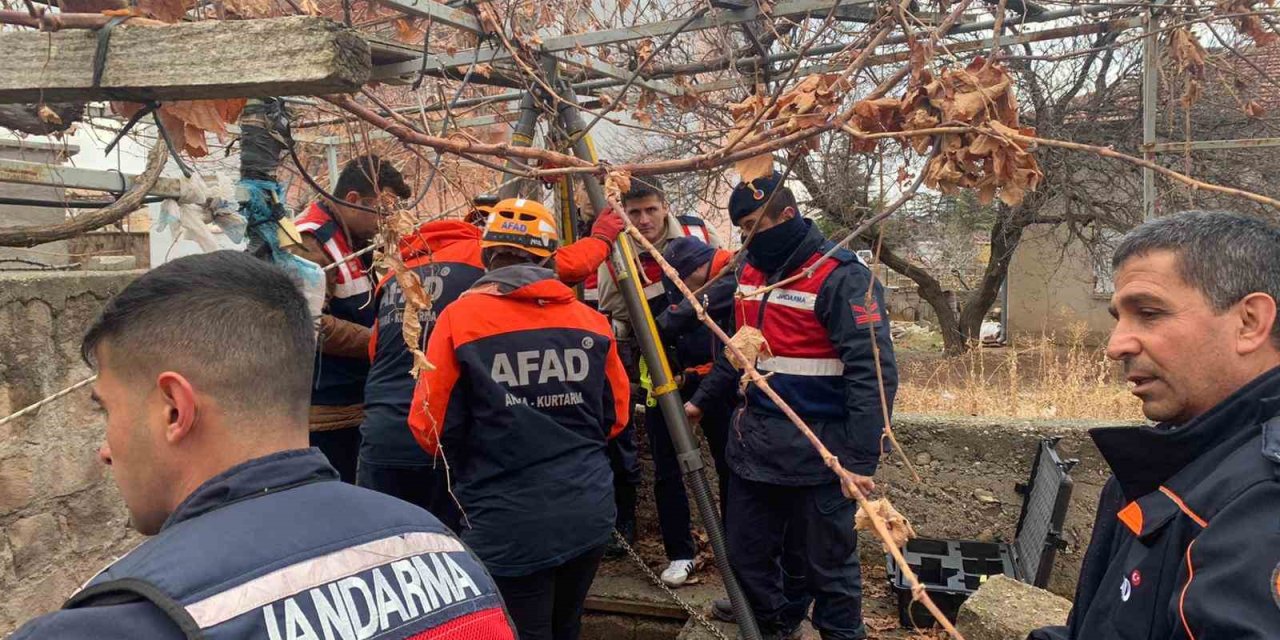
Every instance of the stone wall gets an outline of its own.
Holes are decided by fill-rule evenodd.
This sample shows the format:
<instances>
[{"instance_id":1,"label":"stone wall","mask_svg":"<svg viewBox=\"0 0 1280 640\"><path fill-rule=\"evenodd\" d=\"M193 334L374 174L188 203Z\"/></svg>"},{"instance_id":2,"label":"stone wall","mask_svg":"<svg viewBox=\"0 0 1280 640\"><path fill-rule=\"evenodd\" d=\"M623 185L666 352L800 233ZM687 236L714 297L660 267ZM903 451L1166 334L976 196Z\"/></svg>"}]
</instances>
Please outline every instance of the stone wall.
<instances>
[{"instance_id":1,"label":"stone wall","mask_svg":"<svg viewBox=\"0 0 1280 640\"><path fill-rule=\"evenodd\" d=\"M97 460L96 451L103 434L103 423L85 388L30 415L0 426L0 594L0 638L30 617L54 609L84 581L139 540L127 527L127 514L105 467ZM0 415L5 415L92 375L79 356L80 338L108 298L137 276L137 272L0 273Z\"/></svg>"},{"instance_id":2,"label":"stone wall","mask_svg":"<svg viewBox=\"0 0 1280 640\"><path fill-rule=\"evenodd\" d=\"M143 269L150 267L150 233L146 231L97 231L83 234L67 240L68 252L76 256L78 261L85 262L89 256L134 256L136 268Z\"/></svg>"}]
</instances>

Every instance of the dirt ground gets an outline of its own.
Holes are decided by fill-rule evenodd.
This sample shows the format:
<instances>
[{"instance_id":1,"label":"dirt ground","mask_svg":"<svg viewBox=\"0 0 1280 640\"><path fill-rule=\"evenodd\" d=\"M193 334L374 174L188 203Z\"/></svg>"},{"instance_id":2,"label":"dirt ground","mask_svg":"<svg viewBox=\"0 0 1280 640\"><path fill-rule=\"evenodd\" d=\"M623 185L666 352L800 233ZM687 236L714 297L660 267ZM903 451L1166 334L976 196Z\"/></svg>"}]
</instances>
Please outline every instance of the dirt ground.
<instances>
[{"instance_id":1,"label":"dirt ground","mask_svg":"<svg viewBox=\"0 0 1280 640\"><path fill-rule=\"evenodd\" d=\"M896 597L888 582L883 554L878 543L865 533L860 535L860 547L863 561L864 599L864 616L872 640L934 640L933 631L901 629L898 620ZM660 573L667 563L658 527L652 487L652 459L648 452L647 439L642 430L639 443L642 474L638 511L638 533L635 548L653 573ZM690 588L677 589L676 593L696 605L704 605L707 591L711 591L719 597L724 597L724 589L705 535L700 527L694 532L699 545L699 567L692 585L697 585L695 595ZM605 561L598 570L597 578L642 578L643 573L630 557ZM707 474L715 496L717 479L711 457L704 444L704 459L707 466ZM669 600L660 590L655 587L644 597ZM691 505L697 527L696 506ZM811 631L807 637L814 640L817 634ZM706 606L696 606L705 613Z\"/></svg>"}]
</instances>

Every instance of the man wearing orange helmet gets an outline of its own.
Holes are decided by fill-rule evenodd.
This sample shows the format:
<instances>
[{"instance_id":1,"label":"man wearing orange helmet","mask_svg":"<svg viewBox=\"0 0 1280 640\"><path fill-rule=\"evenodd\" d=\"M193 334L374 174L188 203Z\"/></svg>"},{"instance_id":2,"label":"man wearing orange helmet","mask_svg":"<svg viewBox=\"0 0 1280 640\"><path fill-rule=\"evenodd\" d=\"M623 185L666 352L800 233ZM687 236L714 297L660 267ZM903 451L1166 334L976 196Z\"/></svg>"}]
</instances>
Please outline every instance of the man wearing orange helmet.
<instances>
[{"instance_id":1,"label":"man wearing orange helmet","mask_svg":"<svg viewBox=\"0 0 1280 640\"><path fill-rule=\"evenodd\" d=\"M456 507L448 496L444 471L415 442L406 425L413 393L412 357L401 335L405 303L403 292L393 276L387 274L377 286L373 308L377 311L368 347L371 364L365 388L364 419L360 427L362 439L356 483L427 508L449 526L456 528ZM422 330L420 347L425 347L439 315L484 274L481 245L482 227L494 208L478 204L464 220L441 220L427 223L400 242L401 259L416 272L432 301L431 308L418 314ZM590 235L555 252L558 277L564 282L577 283L593 272L606 257L623 224L619 215L608 209L593 224Z\"/></svg>"},{"instance_id":2,"label":"man wearing orange helmet","mask_svg":"<svg viewBox=\"0 0 1280 640\"><path fill-rule=\"evenodd\" d=\"M522 640L574 640L578 637L583 603L614 526L613 479L605 443L623 430L628 418L629 384L607 319L575 298L573 290L556 279L552 267L558 242L555 219L540 203L512 198L493 207L481 243L487 274L442 312L428 343L427 357L436 368L419 378L408 423L422 448L447 462L463 515L460 534L492 573Z\"/></svg>"}]
</instances>

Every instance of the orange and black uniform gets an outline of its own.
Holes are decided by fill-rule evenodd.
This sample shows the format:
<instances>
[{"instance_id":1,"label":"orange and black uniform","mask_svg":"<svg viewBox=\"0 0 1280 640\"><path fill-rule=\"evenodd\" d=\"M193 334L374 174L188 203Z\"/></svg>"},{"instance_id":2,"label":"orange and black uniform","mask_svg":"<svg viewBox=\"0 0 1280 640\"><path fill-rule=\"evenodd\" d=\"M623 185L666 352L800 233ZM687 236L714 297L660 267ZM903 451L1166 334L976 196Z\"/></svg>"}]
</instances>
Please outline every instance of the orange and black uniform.
<instances>
[{"instance_id":1,"label":"orange and black uniform","mask_svg":"<svg viewBox=\"0 0 1280 640\"><path fill-rule=\"evenodd\" d=\"M377 313L368 347L370 366L364 389L364 419L360 426L361 438L356 484L426 507L452 527L456 526L452 501L444 492L444 471L418 446L406 425L413 395L412 358L402 336L405 297L393 275L387 274L378 285L373 306ZM406 266L416 272L432 302L431 309L420 313L422 347L426 346L438 316L485 273L481 258L481 230L472 224L451 220L427 223L400 242L400 254ZM562 281L575 283L592 274L608 254L610 244L598 238L588 236L556 252L557 274Z\"/></svg>"},{"instance_id":2,"label":"orange and black uniform","mask_svg":"<svg viewBox=\"0 0 1280 640\"><path fill-rule=\"evenodd\" d=\"M428 453L445 458L452 473L454 493L464 513L461 535L496 578L523 638L575 637L582 602L614 523L612 476L605 450L607 440L620 432L628 420L628 382L607 320L580 302L551 270L527 264L493 270L441 314L429 340L427 355L436 368L419 379L409 421L415 437ZM524 611L545 612L545 619L534 624L522 619ZM554 621L550 613L552 600L557 610Z\"/></svg>"},{"instance_id":3,"label":"orange and black uniform","mask_svg":"<svg viewBox=\"0 0 1280 640\"><path fill-rule=\"evenodd\" d=\"M1259 640L1280 638L1280 371L1279 367L1256 378L1215 407L1186 424L1093 429L1090 434L1115 475L1102 491L1098 512L1067 626L1042 629L1030 634L1033 640Z\"/></svg>"}]
</instances>

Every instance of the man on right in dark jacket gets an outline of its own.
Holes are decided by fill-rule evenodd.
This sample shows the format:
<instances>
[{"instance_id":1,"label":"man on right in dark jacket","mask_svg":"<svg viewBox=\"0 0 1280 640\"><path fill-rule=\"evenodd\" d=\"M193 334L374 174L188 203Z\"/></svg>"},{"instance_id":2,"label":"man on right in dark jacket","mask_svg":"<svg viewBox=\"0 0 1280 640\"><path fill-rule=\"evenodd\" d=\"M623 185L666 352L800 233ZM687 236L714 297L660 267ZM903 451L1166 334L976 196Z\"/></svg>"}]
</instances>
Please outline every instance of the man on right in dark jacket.
<instances>
[{"instance_id":1,"label":"man on right in dark jacket","mask_svg":"<svg viewBox=\"0 0 1280 640\"><path fill-rule=\"evenodd\" d=\"M776 391L853 474L862 491L870 493L879 460L884 419L895 397L897 374L881 288L868 267L848 250L838 249L824 258L834 247L811 222L801 216L794 196L777 173L736 187L729 201L730 217L748 239L745 264L739 272L735 320L738 328L751 327L763 333L772 353L762 351L754 364ZM837 476L827 468L812 445L774 402L753 386L746 389L744 406L737 411L726 451L730 474L726 523L730 560L763 633L770 638L794 637L813 600L813 624L825 640L856 640L867 637L861 611L861 575L853 527L854 504L843 495ZM741 377L722 357L685 407L691 420L699 420L709 409L728 403ZM783 558L803 559L804 595L797 593L796 566Z\"/></svg>"},{"instance_id":2,"label":"man on right in dark jacket","mask_svg":"<svg viewBox=\"0 0 1280 640\"><path fill-rule=\"evenodd\" d=\"M1280 228L1253 218L1220 212L1185 212L1150 221L1127 234L1112 259L1115 287L1110 312L1118 320L1107 347L1109 357L1120 361L1153 426L1094 429L1090 435L1115 474L1105 485L1067 626L1042 629L1030 634L1033 639L1263 640L1280 637L1280 333L1276 302L1280 295Z\"/></svg>"}]
</instances>

